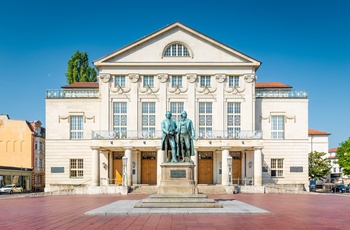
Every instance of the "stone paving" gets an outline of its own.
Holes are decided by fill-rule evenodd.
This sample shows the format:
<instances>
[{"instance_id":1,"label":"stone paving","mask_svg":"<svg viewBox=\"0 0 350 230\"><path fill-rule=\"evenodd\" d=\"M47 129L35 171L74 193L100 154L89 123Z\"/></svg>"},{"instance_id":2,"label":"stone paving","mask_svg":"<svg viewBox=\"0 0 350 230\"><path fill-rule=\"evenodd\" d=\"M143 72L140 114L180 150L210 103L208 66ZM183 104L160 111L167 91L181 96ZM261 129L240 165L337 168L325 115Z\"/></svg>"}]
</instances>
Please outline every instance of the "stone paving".
<instances>
[{"instance_id":1,"label":"stone paving","mask_svg":"<svg viewBox=\"0 0 350 230\"><path fill-rule=\"evenodd\" d=\"M140 201L138 200L124 200L115 202L93 210L89 211L84 214L89 215L123 215L146 214L269 214L269 212L265 210L256 207L239 201L230 199L224 200L218 200L218 203L223 205L223 208L134 208L134 205Z\"/></svg>"},{"instance_id":2,"label":"stone paving","mask_svg":"<svg viewBox=\"0 0 350 230\"><path fill-rule=\"evenodd\" d=\"M232 201L269 212L268 213L232 214L209 213L197 214L187 212L174 214L170 212L139 214L126 213L116 214L106 212L102 215L92 215L91 211L113 206L113 210L125 207L118 201L133 202L144 199L148 195L95 195L39 196L27 197L23 195L0 195L0 229L4 230L13 229L116 229L218 229L297 229L350 229L349 217L350 209L350 196L338 194L233 194L231 195L208 195L209 198L225 201Z\"/></svg>"}]
</instances>

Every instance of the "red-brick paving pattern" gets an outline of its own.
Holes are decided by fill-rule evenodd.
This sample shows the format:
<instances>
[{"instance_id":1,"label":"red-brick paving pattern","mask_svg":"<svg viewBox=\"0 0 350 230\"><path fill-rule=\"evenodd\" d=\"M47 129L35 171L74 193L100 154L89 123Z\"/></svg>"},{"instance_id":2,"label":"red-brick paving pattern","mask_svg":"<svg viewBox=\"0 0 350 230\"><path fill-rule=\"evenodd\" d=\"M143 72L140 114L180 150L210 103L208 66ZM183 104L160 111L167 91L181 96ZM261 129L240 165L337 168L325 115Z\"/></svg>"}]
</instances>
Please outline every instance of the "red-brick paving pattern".
<instances>
[{"instance_id":1,"label":"red-brick paving pattern","mask_svg":"<svg viewBox=\"0 0 350 230\"><path fill-rule=\"evenodd\" d=\"M167 229L185 229L189 230L202 229L210 230L215 229L225 230L230 229L303 229L311 229L315 230L324 229L350 229L350 195L311 195L283 194L235 194L233 195L211 195L210 198L219 199L235 199L269 211L272 214L162 214L122 216L85 216L85 212L119 200L141 200L146 195L91 195L57 196L14 198L8 195L0 196L0 230L15 229L82 229L86 230L93 229Z\"/></svg>"}]
</instances>

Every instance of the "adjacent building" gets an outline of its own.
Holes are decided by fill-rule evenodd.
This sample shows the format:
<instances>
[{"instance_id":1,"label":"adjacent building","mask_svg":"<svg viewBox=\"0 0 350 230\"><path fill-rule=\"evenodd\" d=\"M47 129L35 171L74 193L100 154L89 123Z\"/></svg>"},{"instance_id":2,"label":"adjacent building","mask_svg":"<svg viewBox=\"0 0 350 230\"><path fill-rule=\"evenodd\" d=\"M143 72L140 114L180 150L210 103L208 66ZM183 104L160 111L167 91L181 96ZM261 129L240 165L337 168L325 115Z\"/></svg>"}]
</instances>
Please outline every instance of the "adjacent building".
<instances>
[{"instance_id":1,"label":"adjacent building","mask_svg":"<svg viewBox=\"0 0 350 230\"><path fill-rule=\"evenodd\" d=\"M44 162L45 156L43 152L41 152L42 166L39 170L34 164L36 153L36 143L38 135L42 134L43 129L39 120L31 123L24 120L13 120L7 115L1 114L0 117L0 182L1 186L9 184L16 184L22 186L25 191L30 191L37 186L35 178L39 172L41 181L40 190L44 190ZM40 139L41 145L45 145L44 139Z\"/></svg>"},{"instance_id":2,"label":"adjacent building","mask_svg":"<svg viewBox=\"0 0 350 230\"><path fill-rule=\"evenodd\" d=\"M181 111L186 110L189 118L193 121L198 139L194 145L196 154L192 158L196 166L194 178L197 184L219 184L225 186L236 184L251 186L262 192L265 184L290 185L302 185L308 188L308 154L310 150L310 139L308 125L308 96L306 91L296 91L291 86L278 82L258 82L256 73L260 67L261 62L195 30L180 23L176 22L95 61L94 64L99 73L98 82L88 83L74 83L63 87L59 90L47 90L46 99L46 191L54 191L73 188L83 193L99 193L118 192L119 184L160 184L160 164L165 160L165 153L161 149L161 139L162 133L160 125L167 111L171 111L174 121L178 121ZM126 166L123 171L123 159Z\"/></svg>"},{"instance_id":3,"label":"adjacent building","mask_svg":"<svg viewBox=\"0 0 350 230\"><path fill-rule=\"evenodd\" d=\"M32 190L35 191L44 191L45 185L45 128L42 127L42 125L41 121L33 121L35 122L30 122L31 127L34 132L34 161L33 165L32 184Z\"/></svg>"}]
</instances>

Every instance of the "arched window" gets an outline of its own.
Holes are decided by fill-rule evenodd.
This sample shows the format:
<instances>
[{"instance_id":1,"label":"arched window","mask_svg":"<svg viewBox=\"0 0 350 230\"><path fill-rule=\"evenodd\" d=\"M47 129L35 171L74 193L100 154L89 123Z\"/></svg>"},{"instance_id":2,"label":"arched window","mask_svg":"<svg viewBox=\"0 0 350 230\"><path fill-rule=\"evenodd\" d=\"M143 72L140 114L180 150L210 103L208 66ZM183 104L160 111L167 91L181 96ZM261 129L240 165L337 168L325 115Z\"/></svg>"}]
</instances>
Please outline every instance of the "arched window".
<instances>
[{"instance_id":1,"label":"arched window","mask_svg":"<svg viewBox=\"0 0 350 230\"><path fill-rule=\"evenodd\" d=\"M163 56L166 57L191 57L191 55L188 47L183 44L179 43L173 43L169 45L165 48L165 50Z\"/></svg>"}]
</instances>

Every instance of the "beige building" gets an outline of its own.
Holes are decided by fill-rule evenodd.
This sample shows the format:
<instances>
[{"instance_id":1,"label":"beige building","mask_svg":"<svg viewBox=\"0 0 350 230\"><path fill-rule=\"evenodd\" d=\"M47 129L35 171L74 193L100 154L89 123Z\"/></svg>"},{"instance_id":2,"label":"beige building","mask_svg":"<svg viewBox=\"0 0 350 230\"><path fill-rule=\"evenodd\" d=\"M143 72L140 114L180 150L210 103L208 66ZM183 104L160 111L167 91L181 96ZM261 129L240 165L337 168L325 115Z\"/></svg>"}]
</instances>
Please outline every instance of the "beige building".
<instances>
[{"instance_id":1,"label":"beige building","mask_svg":"<svg viewBox=\"0 0 350 230\"><path fill-rule=\"evenodd\" d=\"M283 185L290 184L308 187L308 154L310 146L308 131L308 100L307 93L303 91L294 91L291 86L276 82L257 82L256 72L260 66L261 62L180 23L174 23L95 61L94 64L99 72L98 83L76 83L65 86L60 90L48 90L46 97L46 191L52 191L74 187L77 193L108 193L121 192L122 176L129 186L135 184L160 184L160 164L165 160L165 153L160 149L162 132L160 125L168 110L172 112L175 122L179 118L181 111L186 110L189 118L193 121L198 139L194 144L196 154L192 158L196 166L194 178L197 184L218 184L226 187L237 183L243 188L250 187L249 191L263 192L266 184ZM127 165L123 175L123 157Z\"/></svg>"},{"instance_id":2,"label":"beige building","mask_svg":"<svg viewBox=\"0 0 350 230\"><path fill-rule=\"evenodd\" d=\"M4 185L14 184L22 186L24 190L31 190L32 183L33 161L33 145L34 133L30 123L24 120L11 120L9 116L4 114L0 114L0 188Z\"/></svg>"}]
</instances>

